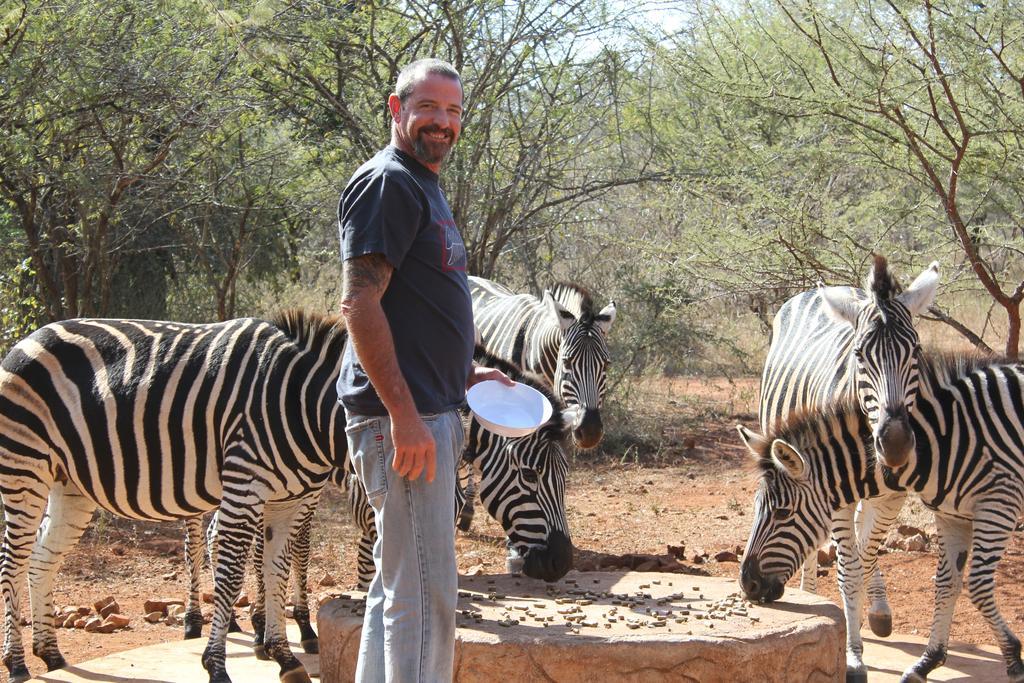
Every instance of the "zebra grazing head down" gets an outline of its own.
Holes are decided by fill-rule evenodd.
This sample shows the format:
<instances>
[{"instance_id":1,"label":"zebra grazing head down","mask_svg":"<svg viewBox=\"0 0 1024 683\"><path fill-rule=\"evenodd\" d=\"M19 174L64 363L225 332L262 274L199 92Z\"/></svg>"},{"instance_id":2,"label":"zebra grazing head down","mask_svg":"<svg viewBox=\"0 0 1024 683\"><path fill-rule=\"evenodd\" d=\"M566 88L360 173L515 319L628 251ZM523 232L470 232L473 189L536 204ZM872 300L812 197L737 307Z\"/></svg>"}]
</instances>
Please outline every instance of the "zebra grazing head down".
<instances>
[{"instance_id":1,"label":"zebra grazing head down","mask_svg":"<svg viewBox=\"0 0 1024 683\"><path fill-rule=\"evenodd\" d=\"M884 257L876 255L866 288L871 296L865 301L854 298L849 288L832 287L822 288L821 294L829 313L838 321L848 323L854 330L854 347L853 358L856 365L856 392L861 407L873 428L872 437L875 449L888 467L898 468L904 465L915 447L915 439L909 423L909 412L914 409L920 382L919 363L920 341L912 319L928 308L934 299L939 279L939 265L934 261L904 292L890 272Z\"/></svg>"},{"instance_id":2,"label":"zebra grazing head down","mask_svg":"<svg viewBox=\"0 0 1024 683\"><path fill-rule=\"evenodd\" d=\"M480 473L480 498L491 516L500 522L506 533L509 552L509 571L548 581L557 581L573 567L573 551L565 511L565 489L568 471L567 455L573 411L565 409L540 377L524 373L515 366L488 354L478 347L475 359L479 364L500 369L513 380L530 385L545 395L554 408L551 419L533 434L516 438L502 437L486 430L475 420L470 419L464 459Z\"/></svg>"},{"instance_id":3,"label":"zebra grazing head down","mask_svg":"<svg viewBox=\"0 0 1024 683\"><path fill-rule=\"evenodd\" d=\"M576 408L572 437L577 446L586 449L596 446L603 436L603 425L600 412L601 403L605 390L607 367L611 358L606 340L616 315L615 303L611 302L599 312L595 314L592 298L586 290L574 285L559 283L551 290L546 290L542 300L559 322L563 335L553 382L556 391L567 406Z\"/></svg>"},{"instance_id":4,"label":"zebra grazing head down","mask_svg":"<svg viewBox=\"0 0 1024 683\"><path fill-rule=\"evenodd\" d=\"M857 409L850 405L826 415L834 442L821 447L818 422L796 418L773 435L761 435L742 426L737 427L761 474L754 501L753 524L741 564L740 583L748 598L755 601L771 602L782 597L786 583L802 565L808 556L826 541L834 510L841 506L842 496L828 489L825 469L836 469L835 458L842 458L839 462L873 462L873 454L867 451L870 440L867 422ZM863 492L871 475L868 467L858 473L856 485Z\"/></svg>"}]
</instances>

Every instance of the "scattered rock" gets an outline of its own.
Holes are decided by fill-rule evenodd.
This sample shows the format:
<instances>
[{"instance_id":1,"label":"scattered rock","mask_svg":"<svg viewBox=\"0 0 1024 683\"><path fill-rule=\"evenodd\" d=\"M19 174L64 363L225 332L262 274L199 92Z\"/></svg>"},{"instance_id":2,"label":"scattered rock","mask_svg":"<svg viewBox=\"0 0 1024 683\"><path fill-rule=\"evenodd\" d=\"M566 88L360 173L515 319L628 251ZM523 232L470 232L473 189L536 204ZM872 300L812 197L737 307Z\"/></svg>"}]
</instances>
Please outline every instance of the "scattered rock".
<instances>
[{"instance_id":1,"label":"scattered rock","mask_svg":"<svg viewBox=\"0 0 1024 683\"><path fill-rule=\"evenodd\" d=\"M203 592L201 598L202 602L207 604L211 604L214 602L214 598L213 594L208 592Z\"/></svg>"},{"instance_id":2,"label":"scattered rock","mask_svg":"<svg viewBox=\"0 0 1024 683\"><path fill-rule=\"evenodd\" d=\"M98 631L103 622L102 618L98 616L93 616L84 620L83 627L86 632L94 632Z\"/></svg>"},{"instance_id":3,"label":"scattered rock","mask_svg":"<svg viewBox=\"0 0 1024 683\"><path fill-rule=\"evenodd\" d=\"M667 554L672 557L681 560L685 559L685 544L681 543L680 545L676 546L671 545L667 545Z\"/></svg>"},{"instance_id":4,"label":"scattered rock","mask_svg":"<svg viewBox=\"0 0 1024 683\"><path fill-rule=\"evenodd\" d=\"M185 608L183 604L172 604L167 606L166 615L169 617L182 617L185 613Z\"/></svg>"},{"instance_id":5,"label":"scattered rock","mask_svg":"<svg viewBox=\"0 0 1024 683\"><path fill-rule=\"evenodd\" d=\"M161 598L157 599L146 600L144 604L143 612L147 614L154 612L158 612L163 615L167 615L168 607L172 605L184 605L184 600L176 598ZM206 597L207 594L204 594L204 602ZM212 594L211 599L212 602Z\"/></svg>"},{"instance_id":6,"label":"scattered rock","mask_svg":"<svg viewBox=\"0 0 1024 683\"><path fill-rule=\"evenodd\" d=\"M484 566L481 564L476 564L466 570L464 573L465 576L479 576L484 574Z\"/></svg>"},{"instance_id":7,"label":"scattered rock","mask_svg":"<svg viewBox=\"0 0 1024 683\"><path fill-rule=\"evenodd\" d=\"M106 618L112 615L120 613L120 607L116 600L114 600L103 606L103 608L98 610L100 616Z\"/></svg>"},{"instance_id":8,"label":"scattered rock","mask_svg":"<svg viewBox=\"0 0 1024 683\"><path fill-rule=\"evenodd\" d=\"M899 535L905 538L911 537L916 535L927 536L927 534L922 530L913 526L904 524L900 524L897 528Z\"/></svg>"},{"instance_id":9,"label":"scattered rock","mask_svg":"<svg viewBox=\"0 0 1024 683\"><path fill-rule=\"evenodd\" d=\"M97 613L100 613L105 606L116 601L113 596L108 596L92 604Z\"/></svg>"},{"instance_id":10,"label":"scattered rock","mask_svg":"<svg viewBox=\"0 0 1024 683\"><path fill-rule=\"evenodd\" d=\"M104 625L113 625L115 629L126 628L130 623L130 619L120 614L115 613L108 616L104 621Z\"/></svg>"},{"instance_id":11,"label":"scattered rock","mask_svg":"<svg viewBox=\"0 0 1024 683\"><path fill-rule=\"evenodd\" d=\"M323 587L331 587L337 585L336 579L329 573L325 573L319 581L319 585ZM212 602L212 595L211 600Z\"/></svg>"},{"instance_id":12,"label":"scattered rock","mask_svg":"<svg viewBox=\"0 0 1024 683\"><path fill-rule=\"evenodd\" d=\"M246 593L242 593L236 601L234 605L235 607L242 608L246 607L250 605L249 597Z\"/></svg>"},{"instance_id":13,"label":"scattered rock","mask_svg":"<svg viewBox=\"0 0 1024 683\"><path fill-rule=\"evenodd\" d=\"M172 581L176 579L178 574L176 570L162 575L161 578L165 581Z\"/></svg>"},{"instance_id":14,"label":"scattered rock","mask_svg":"<svg viewBox=\"0 0 1024 683\"><path fill-rule=\"evenodd\" d=\"M829 566L833 565L836 559L836 545L830 544L825 548L819 549L817 553L818 563L821 566Z\"/></svg>"},{"instance_id":15,"label":"scattered rock","mask_svg":"<svg viewBox=\"0 0 1024 683\"><path fill-rule=\"evenodd\" d=\"M84 629L89 619L85 617L81 617L74 621L73 627L77 629Z\"/></svg>"},{"instance_id":16,"label":"scattered rock","mask_svg":"<svg viewBox=\"0 0 1024 683\"><path fill-rule=\"evenodd\" d=\"M162 612L158 611L153 611L146 614L144 618L147 622L155 624L161 621L164 616Z\"/></svg>"},{"instance_id":17,"label":"scattered rock","mask_svg":"<svg viewBox=\"0 0 1024 683\"><path fill-rule=\"evenodd\" d=\"M927 549L928 545L928 539L922 534L917 534L906 539L903 545L905 550L915 552L921 552Z\"/></svg>"},{"instance_id":18,"label":"scattered rock","mask_svg":"<svg viewBox=\"0 0 1024 683\"><path fill-rule=\"evenodd\" d=\"M738 562L738 557L736 553L732 551L721 551L714 556L714 559L718 562L722 563L727 562Z\"/></svg>"}]
</instances>

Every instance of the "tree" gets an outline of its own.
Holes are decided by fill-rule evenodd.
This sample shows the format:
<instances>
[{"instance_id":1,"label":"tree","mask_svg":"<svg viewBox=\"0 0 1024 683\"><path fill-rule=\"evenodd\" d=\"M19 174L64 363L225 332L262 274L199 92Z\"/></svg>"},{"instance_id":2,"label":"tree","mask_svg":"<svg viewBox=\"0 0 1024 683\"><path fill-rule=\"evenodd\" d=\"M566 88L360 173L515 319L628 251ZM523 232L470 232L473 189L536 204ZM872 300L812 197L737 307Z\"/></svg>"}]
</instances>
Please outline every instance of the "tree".
<instances>
[{"instance_id":1,"label":"tree","mask_svg":"<svg viewBox=\"0 0 1024 683\"><path fill-rule=\"evenodd\" d=\"M215 20L202 6L188 2L90 2L84 0L42 5L26 3L4 15L0 59L0 196L11 210L21 234L17 249L28 255L48 321L83 315L105 315L111 310L115 276L125 256L164 247L138 241L160 218L148 208L162 200L161 174L173 150L186 143L190 132L217 124L225 108L238 105L218 98L234 59L233 51L225 47Z\"/></svg>"},{"instance_id":2,"label":"tree","mask_svg":"<svg viewBox=\"0 0 1024 683\"><path fill-rule=\"evenodd\" d=\"M680 44L681 62L704 91L735 105L750 107L758 124L780 122L788 133L819 127L822 141L859 169L871 169L893 183L887 189L899 221L925 217L915 206L924 195L942 215L958 247L957 261L962 261L988 295L1004 311L1007 320L1006 355L1016 358L1019 352L1024 276L1019 259L1024 242L1020 220L1024 207L1022 187L1024 116L1024 11L1014 3L896 2L858 3L845 0L798 2L780 0L728 6L702 2L693 17L692 42ZM981 336L936 308L934 312L980 346ZM874 240L851 240L850 255L862 258ZM794 240L790 245L805 258L812 240ZM913 249L922 232L908 231L906 243ZM801 142L790 139L791 150ZM888 229L902 229L895 221Z\"/></svg>"}]
</instances>

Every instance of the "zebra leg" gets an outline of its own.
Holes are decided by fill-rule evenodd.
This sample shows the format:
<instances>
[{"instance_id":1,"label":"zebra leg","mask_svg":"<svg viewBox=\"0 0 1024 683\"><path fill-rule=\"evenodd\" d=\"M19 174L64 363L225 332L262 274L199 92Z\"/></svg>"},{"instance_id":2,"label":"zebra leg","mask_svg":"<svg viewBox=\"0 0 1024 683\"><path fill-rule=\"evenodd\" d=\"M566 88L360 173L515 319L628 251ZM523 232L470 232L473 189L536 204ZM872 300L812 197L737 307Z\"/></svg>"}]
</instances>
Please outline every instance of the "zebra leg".
<instances>
[{"instance_id":1,"label":"zebra leg","mask_svg":"<svg viewBox=\"0 0 1024 683\"><path fill-rule=\"evenodd\" d=\"M357 586L359 590L367 591L375 573L375 567L373 557L373 550L377 537L374 511L367 498L362 483L352 474L347 481L347 495L350 513L352 518L361 532L357 547Z\"/></svg>"},{"instance_id":2,"label":"zebra leg","mask_svg":"<svg viewBox=\"0 0 1024 683\"><path fill-rule=\"evenodd\" d=\"M207 557L211 571L216 566L217 550L216 536L218 527L219 511L215 511L206 532L206 539ZM239 633L243 631L238 624L234 610L232 609L228 631L230 633ZM243 558L243 567L245 562L245 558Z\"/></svg>"},{"instance_id":3,"label":"zebra leg","mask_svg":"<svg viewBox=\"0 0 1024 683\"><path fill-rule=\"evenodd\" d=\"M940 552L935 581L936 590L934 616L928 644L924 653L902 676L901 683L925 683L928 674L946 661L948 638L956 601L962 586L962 572L966 562L968 547L970 543L972 525L970 520L956 519L940 514L936 514Z\"/></svg>"},{"instance_id":4,"label":"zebra leg","mask_svg":"<svg viewBox=\"0 0 1024 683\"><path fill-rule=\"evenodd\" d=\"M265 642L266 618L266 595L263 575L264 557L264 537L266 532L264 518L261 517L258 527L259 531L254 538L252 550L252 564L257 580L257 591L250 608L250 620L253 630L253 648L255 656L261 660L269 660L270 656L266 653Z\"/></svg>"},{"instance_id":5,"label":"zebra leg","mask_svg":"<svg viewBox=\"0 0 1024 683\"><path fill-rule=\"evenodd\" d=\"M311 683L306 671L290 649L285 629L284 602L291 565L290 552L295 538L303 526L307 525L314 510L320 494L318 489L299 500L267 504L264 511L264 536L263 581L266 592L266 614L265 645L267 653L279 664L281 683Z\"/></svg>"},{"instance_id":6,"label":"zebra leg","mask_svg":"<svg viewBox=\"0 0 1024 683\"><path fill-rule=\"evenodd\" d=\"M66 553L76 545L90 522L96 506L72 484L57 483L50 492L47 510L40 527L30 560L28 574L33 633L33 653L45 662L49 672L63 667L67 664L58 647L54 623L53 582Z\"/></svg>"},{"instance_id":7,"label":"zebra leg","mask_svg":"<svg viewBox=\"0 0 1024 683\"><path fill-rule=\"evenodd\" d=\"M253 478L249 472L228 472L226 467L222 477L225 481L246 482L249 486L239 485L239 491L226 491L218 512L213 544L215 549L214 576L214 611L208 643L202 655L202 664L209 674L210 683L231 683L226 668L226 637L234 605L241 590L245 563L264 503L260 492L254 491L251 484Z\"/></svg>"},{"instance_id":8,"label":"zebra leg","mask_svg":"<svg viewBox=\"0 0 1024 683\"><path fill-rule=\"evenodd\" d=\"M294 581L292 598L293 610L293 617L300 630L300 644L306 654L319 654L318 636L311 624L311 620L308 599L308 575L310 551L310 537L312 518L312 512L310 516L300 528L294 541L294 545L291 552L292 560L292 572Z\"/></svg>"},{"instance_id":9,"label":"zebra leg","mask_svg":"<svg viewBox=\"0 0 1024 683\"><path fill-rule=\"evenodd\" d=\"M868 611L868 623L872 632L879 637L888 637L892 631L892 612L887 600L885 580L877 561L879 548L888 531L895 522L906 498L905 492L861 501L856 518L858 542L864 567L864 575L869 578L867 583Z\"/></svg>"},{"instance_id":10,"label":"zebra leg","mask_svg":"<svg viewBox=\"0 0 1024 683\"><path fill-rule=\"evenodd\" d=\"M801 580L800 589L812 593L816 593L816 588L818 564L818 550L814 549L808 556L801 569Z\"/></svg>"},{"instance_id":11,"label":"zebra leg","mask_svg":"<svg viewBox=\"0 0 1024 683\"><path fill-rule=\"evenodd\" d=\"M834 513L832 534L837 546L837 577L847 626L846 673L846 683L867 683L867 669L863 662L863 643L860 633L863 592L863 568L854 530L854 520L853 507L846 507Z\"/></svg>"},{"instance_id":12,"label":"zebra leg","mask_svg":"<svg viewBox=\"0 0 1024 683\"><path fill-rule=\"evenodd\" d=\"M470 531L474 515L477 490L476 480L472 465L460 458L457 469L456 504L456 516L457 528L463 532Z\"/></svg>"},{"instance_id":13,"label":"zebra leg","mask_svg":"<svg viewBox=\"0 0 1024 683\"><path fill-rule=\"evenodd\" d=\"M299 627L302 647L307 654L318 654L318 640L317 635L310 622L310 613L308 605L308 579L310 518L299 530L290 551L292 572L295 579L293 598L293 617ZM254 653L258 659L270 660L265 645L266 613L266 597L265 586L262 578L264 550L263 534L256 536L253 547L253 563L258 577L256 597L254 601L251 616L254 632Z\"/></svg>"},{"instance_id":14,"label":"zebra leg","mask_svg":"<svg viewBox=\"0 0 1024 683\"><path fill-rule=\"evenodd\" d=\"M1007 510L1004 503L1002 507L995 503L979 504L976 509L981 510L974 519L970 565L968 576L968 591L972 603L987 621L995 635L1003 656L1009 680L1015 683L1024 682L1024 666L1021 659L1021 642L1011 631L998 609L994 596L996 567L1003 554L1021 511L1019 504L1016 510Z\"/></svg>"},{"instance_id":15,"label":"zebra leg","mask_svg":"<svg viewBox=\"0 0 1024 683\"><path fill-rule=\"evenodd\" d=\"M2 659L9 672L9 683L21 683L29 679L29 672L25 664L21 627L21 590L24 584L26 571L35 536L46 509L49 485L46 481L29 475L17 477L6 476L1 491L5 523L0 551L0 585L6 610L4 643Z\"/></svg>"},{"instance_id":16,"label":"zebra leg","mask_svg":"<svg viewBox=\"0 0 1024 683\"><path fill-rule=\"evenodd\" d=\"M193 517L184 520L185 528L185 550L186 568L189 579L189 590L184 621L185 628L184 639L192 639L200 637L202 633L203 619L201 608L200 583L200 573L202 568L204 544L200 517Z\"/></svg>"}]
</instances>

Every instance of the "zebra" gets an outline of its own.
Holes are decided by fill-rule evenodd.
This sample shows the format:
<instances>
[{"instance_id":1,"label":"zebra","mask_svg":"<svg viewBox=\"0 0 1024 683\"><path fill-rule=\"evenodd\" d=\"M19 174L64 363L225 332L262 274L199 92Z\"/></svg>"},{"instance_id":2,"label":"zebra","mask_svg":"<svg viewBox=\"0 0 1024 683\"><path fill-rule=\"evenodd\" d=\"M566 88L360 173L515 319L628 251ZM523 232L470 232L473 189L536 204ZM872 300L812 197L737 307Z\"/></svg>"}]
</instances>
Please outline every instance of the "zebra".
<instances>
[{"instance_id":1,"label":"zebra","mask_svg":"<svg viewBox=\"0 0 1024 683\"><path fill-rule=\"evenodd\" d=\"M457 466L460 470L470 468L476 472L485 507L506 533L508 551L507 570L552 583L561 578L573 567L573 550L567 521L564 495L568 469L569 438L575 411L565 408L540 377L527 373L477 347L474 360L481 365L499 369L515 381L525 383L541 392L553 405L552 417L535 434L513 438L499 436L483 429L468 410L463 410L463 421L467 434L466 447ZM345 465L332 471L331 481L343 491L352 520L360 532L357 548L357 580L359 589L366 590L374 574L372 549L377 537L373 510L345 451ZM307 653L318 652L317 637L309 622L306 589L309 555L309 523L300 530L301 541L296 544L293 557L295 619L301 631L301 644ZM263 586L259 581L251 618L255 634L254 647L257 657L266 658L261 639L263 619ZM467 493L457 486L453 510L455 523L467 501ZM257 563L262 553L262 539L256 535L253 553ZM216 529L216 514L209 529Z\"/></svg>"},{"instance_id":2,"label":"zebra","mask_svg":"<svg viewBox=\"0 0 1024 683\"><path fill-rule=\"evenodd\" d=\"M762 430L770 430L785 422L790 416L843 399L857 400L873 425L876 452L887 454L891 465L900 465L914 441L906 419L918 395L917 361L918 337L912 319L932 304L938 283L940 266L935 261L903 292L890 272L885 257L876 256L864 290L850 287L822 287L796 295L785 302L773 319L770 345L762 375L759 420ZM857 517L859 537L863 552L875 554L885 532L898 516L905 494L900 492L863 504ZM881 572L876 570L870 579L868 619L873 632L885 638L892 632L892 617ZM801 589L816 590L817 556L812 552L802 572Z\"/></svg>"},{"instance_id":3,"label":"zebra","mask_svg":"<svg viewBox=\"0 0 1024 683\"><path fill-rule=\"evenodd\" d=\"M606 384L606 371L611 358L606 339L617 314L614 300L597 313L590 293L577 285L561 283L546 291L540 300L530 294L516 294L502 285L482 278L470 276L469 280L475 321L480 342L488 352L529 372L543 376L553 387L566 406L577 410L577 421L573 427L573 441L580 449L594 448L603 438L603 425L600 410Z\"/></svg>"},{"instance_id":4,"label":"zebra","mask_svg":"<svg viewBox=\"0 0 1024 683\"><path fill-rule=\"evenodd\" d=\"M741 569L740 584L749 599L771 601L781 598L785 584L806 556L824 539L834 516L848 527L853 523L851 509L859 501L892 492L914 492L936 515L940 550L932 631L924 654L905 672L902 681L924 682L929 673L944 662L955 603L962 586L964 566L968 566L968 591L972 602L988 622L997 639L1011 681L1024 682L1020 640L1009 630L994 601L995 569L1024 506L1024 365L991 358L922 355L919 360L920 394L908 417L916 448L901 468L889 469L875 449L874 428L855 402L847 401L812 411L763 436L738 427L742 438L760 466L761 476L755 500L755 517ZM878 558L857 553L850 545L840 545L839 566L847 581L843 596L847 609L848 645L859 660L863 652L860 634L861 580Z\"/></svg>"},{"instance_id":5,"label":"zebra","mask_svg":"<svg viewBox=\"0 0 1024 683\"><path fill-rule=\"evenodd\" d=\"M62 558L76 544L96 507L127 518L158 521L194 518L219 507L213 623L202 661L212 683L230 682L225 666L225 640L232 605L240 590L244 559L261 513L266 551L262 570L267 592L266 647L280 666L280 679L286 683L309 682L308 674L289 649L283 626L283 592L288 570L285 561L297 530L305 524L337 460L346 421L334 390L347 334L338 319L290 310L269 321L247 318L212 324L188 324L157 321L80 319L51 323L16 344L0 364L0 487L6 524L0 554L0 582L6 610L3 658L12 682L28 679L20 627L21 586L28 564L34 652L52 671L67 664L56 643L52 595L53 578ZM201 559L200 544L189 554Z\"/></svg>"}]
</instances>

